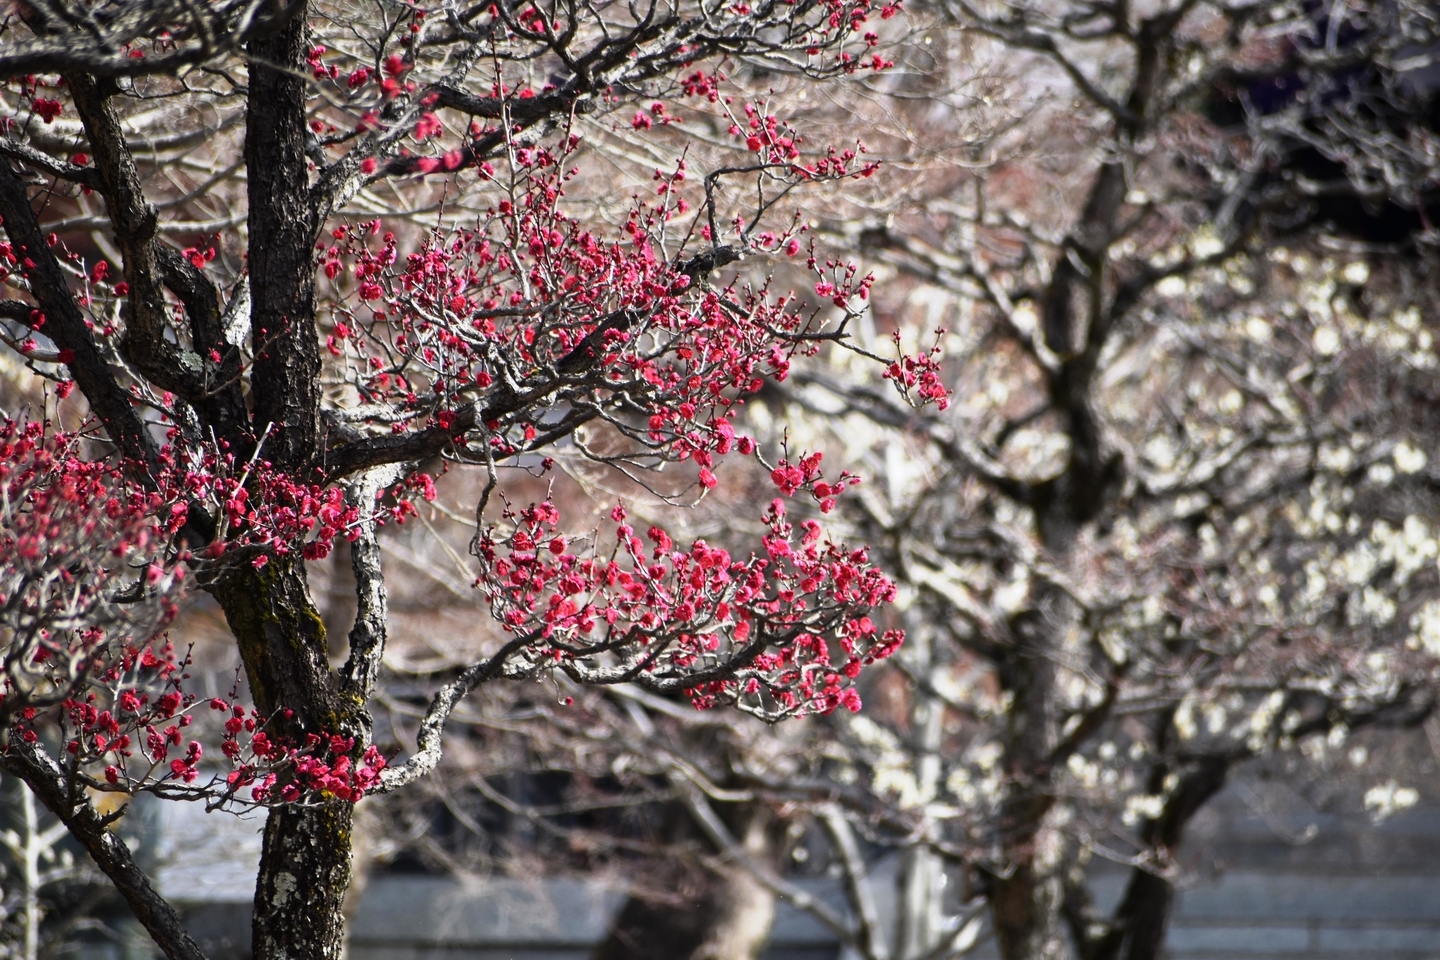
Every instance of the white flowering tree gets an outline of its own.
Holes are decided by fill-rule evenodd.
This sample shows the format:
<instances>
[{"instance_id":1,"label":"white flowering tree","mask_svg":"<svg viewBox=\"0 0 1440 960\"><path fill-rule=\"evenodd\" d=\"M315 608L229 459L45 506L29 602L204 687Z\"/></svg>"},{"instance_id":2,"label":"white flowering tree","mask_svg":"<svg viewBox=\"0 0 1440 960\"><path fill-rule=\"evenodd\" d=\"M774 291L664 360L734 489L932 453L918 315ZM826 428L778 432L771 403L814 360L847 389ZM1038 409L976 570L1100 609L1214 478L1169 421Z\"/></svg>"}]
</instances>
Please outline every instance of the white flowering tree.
<instances>
[{"instance_id":1,"label":"white flowering tree","mask_svg":"<svg viewBox=\"0 0 1440 960\"><path fill-rule=\"evenodd\" d=\"M857 381L847 362L794 377L783 386L793 439L796 407L811 411L814 431L846 437L852 459L868 445L871 483L849 514L908 590L912 635L898 666L909 682L862 719L840 723L840 779L889 800L903 831L867 830L906 851L900 890L914 891L891 938L868 956L943 957L972 943L964 911L938 909L945 860L975 869L1003 957L1155 958L1162 947L1185 826L1241 761L1297 744L1314 753L1362 726L1418 724L1434 707L1437 591L1434 491L1435 304L1425 283L1424 200L1366 214L1355 144L1381 151L1386 131L1343 124L1354 103L1320 116L1337 89L1330 72L1362 61L1387 99L1388 136L1424 139L1423 127L1397 90L1396 23L1424 34L1426 18L1365 7L1332 26L1280 4L1264 11L1182 4L1139 12L1095 4L1007 5L994 14L956 2L941 12L967 29L931 37L949 48L984 49L978 33L1008 52L1031 86L1009 87L1015 123L976 142L971 172L936 176L887 219L833 230L896 271L879 282L874 324L918 348L942 325L952 409L916 414ZM1133 868L1114 913L1100 916L1085 897L1085 863L1098 854ZM1304 91L1261 105L1250 126L1224 127L1224 102L1251 102L1283 80ZM1415 802L1412 786L1386 779L1365 800L1380 815ZM1296 164L1320 158L1338 201L1320 201ZM1333 232L1342 213L1371 246ZM1394 256L1374 257L1377 234ZM1405 175L1429 182L1417 160Z\"/></svg>"}]
</instances>

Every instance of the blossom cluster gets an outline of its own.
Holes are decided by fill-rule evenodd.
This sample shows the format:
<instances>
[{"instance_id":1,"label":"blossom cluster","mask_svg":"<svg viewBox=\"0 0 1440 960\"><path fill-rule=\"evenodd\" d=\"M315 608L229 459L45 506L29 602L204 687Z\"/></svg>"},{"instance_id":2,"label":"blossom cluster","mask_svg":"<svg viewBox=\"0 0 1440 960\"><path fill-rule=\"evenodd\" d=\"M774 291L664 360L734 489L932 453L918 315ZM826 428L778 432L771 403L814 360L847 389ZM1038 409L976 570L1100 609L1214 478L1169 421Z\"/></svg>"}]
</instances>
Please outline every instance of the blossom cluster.
<instances>
[{"instance_id":1,"label":"blossom cluster","mask_svg":"<svg viewBox=\"0 0 1440 960\"><path fill-rule=\"evenodd\" d=\"M477 583L507 631L538 637L528 654L535 665L549 663L581 676L604 671L612 678L683 686L699 709L727 702L766 715L860 708L858 694L846 684L866 665L891 655L902 639L897 631L880 632L863 612L893 599L894 585L870 563L865 549L852 550L825 538L818 522L805 519L798 537L778 498L764 514L763 554L740 558L698 539L685 548L657 525L638 536L621 505L612 510L613 534L602 543L599 533L577 541L560 534L559 510L549 501L509 513L514 527L503 538L490 531L477 543L483 570Z\"/></svg>"},{"instance_id":2,"label":"blossom cluster","mask_svg":"<svg viewBox=\"0 0 1440 960\"><path fill-rule=\"evenodd\" d=\"M217 697L204 701L186 690L190 657L178 657L172 644L98 651L104 669L98 670L88 691L62 701L59 722L65 749L77 771L91 779L95 787L134 792L147 789L173 795L189 794L256 804L305 802L335 798L355 802L377 783L387 761L373 744L360 751L353 736L307 734L301 743L271 732L270 719L230 698ZM197 729L216 726L222 760L202 766L206 751ZM36 710L26 707L17 720L17 729L28 742L38 739ZM206 706L219 717L214 723L196 724Z\"/></svg>"},{"instance_id":3,"label":"blossom cluster","mask_svg":"<svg viewBox=\"0 0 1440 960\"><path fill-rule=\"evenodd\" d=\"M163 562L168 529L157 519L164 501L156 492L128 483L114 463L84 457L85 435L48 429L45 423L0 417L0 629L6 638L4 688L0 695L0 715L8 716L62 700L87 678L107 645L149 639L174 616L176 608L168 593L184 579L184 567Z\"/></svg>"},{"instance_id":4,"label":"blossom cluster","mask_svg":"<svg viewBox=\"0 0 1440 960\"><path fill-rule=\"evenodd\" d=\"M945 329L938 329L935 343L929 350L912 356L903 354L884 371L882 377L893 382L903 395L909 398L918 397L921 404L933 402L939 410L946 410L950 404L949 393L942 378L942 367L940 362L941 342ZM898 349L901 335L897 332L892 336Z\"/></svg>"},{"instance_id":5,"label":"blossom cluster","mask_svg":"<svg viewBox=\"0 0 1440 960\"><path fill-rule=\"evenodd\" d=\"M474 227L430 235L420 249L401 258L398 238L377 220L338 226L318 253L322 270L335 286L333 318L325 345L348 364L347 380L367 403L386 411L369 422L396 435L427 428L450 432L459 451L477 458L502 458L548 445L566 419L602 420L651 456L696 462L702 486L713 487L715 459L734 450L749 456L755 444L735 431L736 406L770 379L785 380L795 356L814 352L832 317L800 296L736 280L718 290L700 264L712 251L661 257L653 233L676 208L675 194L685 179L683 163L662 178L669 206L658 209L637 203L618 237L606 238L584 228L559 208L566 183L575 171L564 169L577 142L572 138L555 151L541 146L516 150L510 199L500 200ZM807 266L821 276L816 292L841 307L867 296L872 278L839 261L817 264L812 254ZM926 398L943 398L931 355L920 359ZM755 239L756 248L798 252L798 240L766 233ZM646 410L646 430L636 430L618 408Z\"/></svg>"},{"instance_id":6,"label":"blossom cluster","mask_svg":"<svg viewBox=\"0 0 1440 960\"><path fill-rule=\"evenodd\" d=\"M256 803L288 803L335 799L356 803L378 784L388 761L373 743L358 751L355 737L333 734L307 733L299 744L255 728L258 719L253 715L246 718L243 706L216 697L210 701L211 709L232 715L225 721L224 750L233 767L225 776L226 794L232 796L248 786L250 800ZM239 737L242 730L252 734L247 750L240 745Z\"/></svg>"}]
</instances>

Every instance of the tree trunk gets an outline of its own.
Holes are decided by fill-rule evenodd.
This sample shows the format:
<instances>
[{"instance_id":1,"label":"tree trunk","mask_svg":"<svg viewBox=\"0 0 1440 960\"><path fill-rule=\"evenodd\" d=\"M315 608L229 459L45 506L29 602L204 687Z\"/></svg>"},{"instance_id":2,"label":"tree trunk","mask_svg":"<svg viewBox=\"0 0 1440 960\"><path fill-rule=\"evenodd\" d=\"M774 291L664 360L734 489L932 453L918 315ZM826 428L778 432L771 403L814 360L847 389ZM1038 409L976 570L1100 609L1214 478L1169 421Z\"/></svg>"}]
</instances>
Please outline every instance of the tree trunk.
<instances>
[{"instance_id":1,"label":"tree trunk","mask_svg":"<svg viewBox=\"0 0 1440 960\"><path fill-rule=\"evenodd\" d=\"M1137 867L1132 870L1122 901L1117 908L1108 933L1085 952L1087 960L1159 960L1163 949L1169 918L1175 899L1175 887L1167 877ZM1159 818L1147 822L1141 836L1162 861L1170 861L1182 842L1185 827L1197 811L1223 787L1228 773L1229 761L1220 757L1208 757L1197 762L1180 780ZM1158 793L1170 767L1161 763L1152 771L1150 789Z\"/></svg>"},{"instance_id":2,"label":"tree trunk","mask_svg":"<svg viewBox=\"0 0 1440 960\"><path fill-rule=\"evenodd\" d=\"M896 904L893 955L898 960L928 956L949 933L943 929L945 881L944 864L935 852L921 845L906 847L900 854L896 878ZM944 707L925 687L917 685L912 694L910 747L914 751L916 776L923 796L929 797L938 792L942 773L940 759L943 734ZM908 628L908 639L900 654L915 676L930 676L937 666L932 631Z\"/></svg>"},{"instance_id":3,"label":"tree trunk","mask_svg":"<svg viewBox=\"0 0 1440 960\"><path fill-rule=\"evenodd\" d=\"M357 751L364 748L365 723L361 707L338 696L329 666L325 630L308 592L303 563L292 558L274 558L258 570L244 562L213 590L238 641L256 707L271 720L266 728L272 735L302 744L307 733L357 737ZM297 805L272 808L266 822L253 914L254 960L338 960L343 950L343 908L350 877L352 804L333 800L318 806Z\"/></svg>"},{"instance_id":4,"label":"tree trunk","mask_svg":"<svg viewBox=\"0 0 1440 960\"><path fill-rule=\"evenodd\" d=\"M313 246L319 226L309 191L309 164L305 153L307 81L305 77L307 38L306 11L301 7L282 31L250 44L251 61L245 151L247 169L251 332L254 356L251 378L256 428L271 430L265 446L266 458L287 469L302 469L316 453L321 368L319 340L315 326L315 258ZM269 69L263 64L276 64L289 70Z\"/></svg>"},{"instance_id":5,"label":"tree trunk","mask_svg":"<svg viewBox=\"0 0 1440 960\"><path fill-rule=\"evenodd\" d=\"M612 924L611 930L591 955L591 960L757 960L769 937L775 913L775 896L741 866L732 866L723 874L711 874L701 894L685 906L652 903L638 896L629 897ZM768 860L771 849L768 812L758 808L744 810L743 844L750 855L759 860Z\"/></svg>"},{"instance_id":6,"label":"tree trunk","mask_svg":"<svg viewBox=\"0 0 1440 960\"><path fill-rule=\"evenodd\" d=\"M689 906L654 904L634 895L626 901L607 935L592 954L592 960L757 960L769 936L775 912L774 896L743 869L737 867L722 877L714 877L700 896Z\"/></svg>"},{"instance_id":7,"label":"tree trunk","mask_svg":"<svg viewBox=\"0 0 1440 960\"><path fill-rule=\"evenodd\" d=\"M696 956L695 960L756 960L769 939L775 915L775 897L757 881L741 871L737 871L735 876L727 879L721 919L713 928L711 935Z\"/></svg>"},{"instance_id":8,"label":"tree trunk","mask_svg":"<svg viewBox=\"0 0 1440 960\"><path fill-rule=\"evenodd\" d=\"M249 43L249 74L244 152L247 171L251 339L255 355L251 379L256 430L265 433L263 456L281 470L304 471L318 450L319 348L315 324L315 273L313 245L319 225L309 190L310 166L305 152L308 30L304 0L291 0L291 17L280 30ZM360 696L341 696L339 680L330 668L325 628L309 592L303 562L293 555L271 556L258 570L245 563L213 588L237 640L256 706L268 719L269 735L302 747L308 734L355 737L357 757L368 743L369 721ZM267 818L253 913L253 945L255 960L336 960L343 952L343 909L350 878L352 808L349 802L320 800L317 805L274 807Z\"/></svg>"},{"instance_id":9,"label":"tree trunk","mask_svg":"<svg viewBox=\"0 0 1440 960\"><path fill-rule=\"evenodd\" d=\"M775 895L748 871L738 866L734 866L717 879L714 900L713 919L704 941L691 955L692 960L756 960L769 938L775 915ZM742 843L748 855L758 862L769 862L771 849L768 831L771 817L763 807L755 805L747 813Z\"/></svg>"},{"instance_id":10,"label":"tree trunk","mask_svg":"<svg viewBox=\"0 0 1440 960\"><path fill-rule=\"evenodd\" d=\"M1024 860L1012 861L1012 870L1008 876L993 878L990 895L992 919L1001 956L1005 960L1066 960L1074 955L1062 921L1063 883L1061 853L1064 841L1059 828L1047 815L1028 839L1029 851Z\"/></svg>"},{"instance_id":11,"label":"tree trunk","mask_svg":"<svg viewBox=\"0 0 1440 960\"><path fill-rule=\"evenodd\" d=\"M1064 808L1057 806L1051 767L1065 759L1057 755L1059 698L1057 664L1073 653L1064 648L1079 620L1073 599L1056 586L1036 579L1029 608L1013 621L1015 638L999 666L1001 686L1012 698L1004 734L1005 768L1012 785L1001 809L1002 846L1008 871L990 878L992 915L1003 960L1061 960L1075 955L1063 917L1065 859ZM1072 557L1081 531L1109 509L1119 486L1122 459L1107 450L1092 395L1100 357L1117 313L1109 298L1109 248L1119 234L1118 213L1125 191L1124 167L1113 161L1101 164L1080 219L1067 239L1067 251L1057 259L1043 302L1043 331L1046 345L1058 362L1047 374L1048 397L1071 444L1067 463L1061 474L1028 487L1040 542L1052 561L1063 568ZM1131 96L1131 107L1141 116L1144 102Z\"/></svg>"},{"instance_id":12,"label":"tree trunk","mask_svg":"<svg viewBox=\"0 0 1440 960\"><path fill-rule=\"evenodd\" d=\"M255 960L340 960L344 942L344 901L350 878L350 847L353 806L348 802L336 801L318 807L286 806L273 809L267 818L254 905L252 941Z\"/></svg>"},{"instance_id":13,"label":"tree trunk","mask_svg":"<svg viewBox=\"0 0 1440 960\"><path fill-rule=\"evenodd\" d=\"M1118 918L1125 926L1122 945L1115 953L1130 960L1158 960L1163 947L1170 913L1173 906L1175 890L1172 883L1164 877L1137 868L1132 872Z\"/></svg>"},{"instance_id":14,"label":"tree trunk","mask_svg":"<svg viewBox=\"0 0 1440 960\"><path fill-rule=\"evenodd\" d=\"M1063 837L1049 768L1058 737L1056 661L1061 641L1074 610L1069 598L1053 587L1036 586L1032 607L1015 620L1017 642L1001 668L1002 687L1013 697L1004 732L1006 769L1012 785L1001 809L1001 843L1009 873L992 875L990 901L997 941L1004 960L1063 960L1073 955L1060 908L1063 902Z\"/></svg>"},{"instance_id":15,"label":"tree trunk","mask_svg":"<svg viewBox=\"0 0 1440 960\"><path fill-rule=\"evenodd\" d=\"M1037 789L1021 789L1002 806L1002 828L1008 833L1003 841L1008 874L992 874L989 880L991 917L1002 960L1068 960L1075 955L1063 922L1064 880L1064 835L1060 809L1052 797Z\"/></svg>"},{"instance_id":16,"label":"tree trunk","mask_svg":"<svg viewBox=\"0 0 1440 960\"><path fill-rule=\"evenodd\" d=\"M714 910L708 889L693 902L682 905L653 903L641 897L631 895L616 916L607 935L591 954L591 960L682 960L691 956L705 938L705 928Z\"/></svg>"}]
</instances>

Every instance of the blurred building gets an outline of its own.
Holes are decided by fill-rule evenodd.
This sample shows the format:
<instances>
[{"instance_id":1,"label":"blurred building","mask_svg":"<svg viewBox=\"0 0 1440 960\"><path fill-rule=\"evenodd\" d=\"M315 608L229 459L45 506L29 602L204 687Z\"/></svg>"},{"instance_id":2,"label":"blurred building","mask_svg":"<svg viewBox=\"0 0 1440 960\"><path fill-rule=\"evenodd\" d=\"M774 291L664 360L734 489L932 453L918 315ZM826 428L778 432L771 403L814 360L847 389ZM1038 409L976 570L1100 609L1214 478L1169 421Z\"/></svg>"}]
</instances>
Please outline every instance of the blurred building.
<instances>
[{"instance_id":1,"label":"blurred building","mask_svg":"<svg viewBox=\"0 0 1440 960\"><path fill-rule=\"evenodd\" d=\"M1197 816L1185 856L1188 879L1172 920L1169 943L1173 960L1299 960L1417 960L1440 957L1440 806L1416 807L1380 823L1316 812L1284 784L1241 779ZM585 960L625 898L622 891L579 879L458 879L414 874L375 874L368 879L351 923L351 960ZM164 804L157 821L162 892L184 906L193 931L213 960L240 960L248 956L249 887L259 852L258 821L205 813L198 805ZM780 907L766 960L844 960L839 945L818 923L788 907ZM1125 877L1123 871L1099 868L1093 877L1096 905L1106 909L1118 899ZM813 891L840 905L837 885L812 879ZM883 862L874 871L882 911L888 886ZM980 960L996 957L993 942L983 937L972 955ZM97 943L94 957L122 955Z\"/></svg>"}]
</instances>

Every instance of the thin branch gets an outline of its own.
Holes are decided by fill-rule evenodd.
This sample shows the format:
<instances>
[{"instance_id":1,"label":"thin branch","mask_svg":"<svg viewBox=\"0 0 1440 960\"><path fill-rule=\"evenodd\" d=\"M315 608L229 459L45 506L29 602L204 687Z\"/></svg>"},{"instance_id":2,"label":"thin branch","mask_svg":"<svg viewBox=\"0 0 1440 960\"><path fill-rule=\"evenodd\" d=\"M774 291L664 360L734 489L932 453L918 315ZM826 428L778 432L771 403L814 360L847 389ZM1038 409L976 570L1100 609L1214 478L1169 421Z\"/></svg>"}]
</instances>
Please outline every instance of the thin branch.
<instances>
[{"instance_id":1,"label":"thin branch","mask_svg":"<svg viewBox=\"0 0 1440 960\"><path fill-rule=\"evenodd\" d=\"M16 735L0 755L0 768L23 780L41 801L65 826L124 897L137 919L170 960L205 960L205 955L186 930L173 906L156 890L123 841L108 829L107 822L83 793L75 791L62 769L38 744L28 743Z\"/></svg>"}]
</instances>

